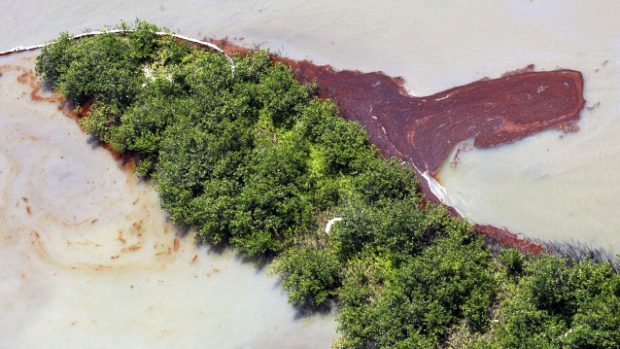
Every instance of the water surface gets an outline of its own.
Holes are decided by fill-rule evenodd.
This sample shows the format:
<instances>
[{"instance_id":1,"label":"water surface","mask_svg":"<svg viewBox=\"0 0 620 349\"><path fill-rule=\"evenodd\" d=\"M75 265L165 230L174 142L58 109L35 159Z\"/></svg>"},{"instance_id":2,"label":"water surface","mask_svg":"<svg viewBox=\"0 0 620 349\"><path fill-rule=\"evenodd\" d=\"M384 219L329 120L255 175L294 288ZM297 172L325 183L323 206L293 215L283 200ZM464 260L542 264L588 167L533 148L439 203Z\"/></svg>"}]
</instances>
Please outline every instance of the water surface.
<instances>
[{"instance_id":1,"label":"water surface","mask_svg":"<svg viewBox=\"0 0 620 349\"><path fill-rule=\"evenodd\" d=\"M579 132L567 134L552 130L505 147L461 152L458 167L445 164L439 176L447 190L446 199L473 221L507 227L535 238L583 242L616 250L620 249L619 219L620 195L616 179L620 173L620 95L619 90L620 26L617 20L620 3L605 1L476 1L407 1L379 2L346 0L340 1L145 1L98 0L85 2L50 0L45 2L0 0L0 50L54 39L61 31L81 32L140 17L193 37L228 37L245 44L267 46L295 59L307 58L343 69L379 70L406 78L406 86L413 95L427 95L485 77L498 77L505 72L534 63L540 71L561 68L580 70L584 75L586 100L593 109L583 111ZM89 144L74 122L60 114L51 103L30 103L27 88L15 82L18 72L5 72L0 79L0 260L0 310L7 315L0 318L0 347L67 347L229 347L326 347L336 334L333 318L321 317L297 320L278 284L250 265L239 263L233 254L217 255L195 246L190 236L180 240L175 252L175 231L167 225L154 190L121 171L106 152ZM2 60L30 67L32 60L17 56Z\"/></svg>"},{"instance_id":2,"label":"water surface","mask_svg":"<svg viewBox=\"0 0 620 349\"><path fill-rule=\"evenodd\" d=\"M329 314L301 317L287 302L287 297L276 278L270 277L252 264L244 263L231 251L216 253L203 246L197 247L191 233L183 236L167 222L157 194L150 184L138 181L135 175L122 170L108 152L93 144L74 121L58 110L56 103L30 101L30 86L19 82L17 78L33 65L34 53L0 59L2 74L0 80L0 256L0 348L265 348L274 347L303 348L328 347L336 337L334 316Z\"/></svg>"},{"instance_id":3,"label":"water surface","mask_svg":"<svg viewBox=\"0 0 620 349\"><path fill-rule=\"evenodd\" d=\"M511 145L483 151L476 150L464 153L457 168L445 167L440 173L451 203L475 222L504 226L533 238L581 241L597 246L620 249L620 235L616 232L620 219L616 212L620 207L619 190L615 183L619 173L620 143L615 135L620 134L620 98L619 87L620 26L616 18L620 10L620 3L611 1L479 1L474 4L465 0L445 2L428 0L380 2L344 0L336 2L324 0L310 1L267 0L259 1L140 1L101 0L78 3L66 0L46 0L45 11L40 11L40 2L33 0L14 2L0 0L2 12L0 47L6 48L51 40L64 29L75 33L141 17L194 37L228 37L250 46L264 45L294 58L309 58L320 64L333 64L336 68L359 69L366 71L381 70L390 75L401 75L407 80L406 86L413 95L427 95L485 77L497 77L506 72L534 63L540 71L564 68L582 71L585 81L585 96L589 106L599 108L583 111L579 133L563 135L559 132L550 131Z\"/></svg>"}]
</instances>

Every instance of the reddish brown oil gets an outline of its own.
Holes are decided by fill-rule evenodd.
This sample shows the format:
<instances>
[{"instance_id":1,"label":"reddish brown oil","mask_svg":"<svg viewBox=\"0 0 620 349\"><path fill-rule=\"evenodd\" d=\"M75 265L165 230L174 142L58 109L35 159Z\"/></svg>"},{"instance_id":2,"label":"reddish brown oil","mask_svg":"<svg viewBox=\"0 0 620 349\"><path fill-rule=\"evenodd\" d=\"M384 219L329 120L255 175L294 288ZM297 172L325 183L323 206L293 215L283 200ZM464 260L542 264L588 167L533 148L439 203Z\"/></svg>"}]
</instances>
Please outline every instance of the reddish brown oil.
<instances>
[{"instance_id":1,"label":"reddish brown oil","mask_svg":"<svg viewBox=\"0 0 620 349\"><path fill-rule=\"evenodd\" d=\"M389 77L381 72L337 71L328 65L318 66L307 60L298 61L272 54L272 61L282 63L291 68L296 78L303 83L316 83L320 98L330 98L339 108L343 118L359 122L365 127L373 144L387 157L395 157L412 163L418 171L427 172L437 180L436 173L456 146L463 141L473 138L473 147L486 148L514 142L541 131L554 128L567 132L578 131L576 123L585 104L583 96L583 78L581 72L565 69L546 72L534 72L534 64L508 73L497 79L487 78L424 97L411 96L403 87L404 79ZM476 224L475 230L492 238L502 245L511 246L537 253L542 252L542 246L523 240L505 229ZM223 40L216 40L228 55L245 54L251 50ZM420 188L428 200L438 202L423 180ZM456 211L451 209L452 214L457 215ZM458 155L454 161L458 165Z\"/></svg>"}]
</instances>

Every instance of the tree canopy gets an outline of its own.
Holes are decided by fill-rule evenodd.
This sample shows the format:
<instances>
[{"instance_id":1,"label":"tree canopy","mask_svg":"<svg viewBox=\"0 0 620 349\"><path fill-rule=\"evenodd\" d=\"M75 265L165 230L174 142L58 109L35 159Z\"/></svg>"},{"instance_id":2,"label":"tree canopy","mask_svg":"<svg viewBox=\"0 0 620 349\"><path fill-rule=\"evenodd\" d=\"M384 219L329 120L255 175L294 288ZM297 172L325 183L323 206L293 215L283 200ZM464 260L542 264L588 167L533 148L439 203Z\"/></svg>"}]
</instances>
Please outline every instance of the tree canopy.
<instances>
[{"instance_id":1,"label":"tree canopy","mask_svg":"<svg viewBox=\"0 0 620 349\"><path fill-rule=\"evenodd\" d=\"M319 99L313 86L299 84L285 65L272 62L267 52L259 51L232 57L233 64L224 56L166 36L155 36L156 26L139 20L130 32L120 35L110 33L76 40L65 34L42 50L35 67L41 79L77 106L91 105L91 111L80 123L95 139L137 159L136 173L154 183L173 222L196 230L199 240L217 246L230 246L253 259L275 258L272 269L281 276L292 305L309 310L337 305L341 337L334 346L346 348L616 348L620 346L620 278L608 263L568 260L560 257L525 255L513 249L493 252L467 222L450 216L445 208L424 202L417 190L417 180L409 165L379 156L361 125L340 118L335 104ZM341 217L328 235L323 229L326 219Z\"/></svg>"}]
</instances>

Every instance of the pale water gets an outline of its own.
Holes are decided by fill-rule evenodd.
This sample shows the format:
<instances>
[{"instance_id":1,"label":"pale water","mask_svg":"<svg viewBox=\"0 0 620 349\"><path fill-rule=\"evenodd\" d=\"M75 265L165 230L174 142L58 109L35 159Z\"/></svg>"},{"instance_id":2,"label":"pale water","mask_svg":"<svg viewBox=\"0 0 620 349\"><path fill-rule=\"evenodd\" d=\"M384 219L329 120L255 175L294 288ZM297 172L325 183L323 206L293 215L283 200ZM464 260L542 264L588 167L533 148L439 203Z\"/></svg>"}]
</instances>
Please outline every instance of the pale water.
<instances>
[{"instance_id":1,"label":"pale water","mask_svg":"<svg viewBox=\"0 0 620 349\"><path fill-rule=\"evenodd\" d=\"M92 144L74 121L58 110L55 103L30 101L30 86L16 82L21 73L13 67L32 68L35 54L22 54L0 59L0 141L0 348L303 348L328 347L336 337L334 316L329 314L302 317L290 306L277 278L269 277L252 264L244 263L231 251L216 253L203 246L197 247L192 235L182 237L166 220L154 188L121 169L108 152ZM12 68L1 67L11 63Z\"/></svg>"},{"instance_id":2,"label":"pale water","mask_svg":"<svg viewBox=\"0 0 620 349\"><path fill-rule=\"evenodd\" d=\"M620 122L619 65L620 47L619 2L607 1L468 1L222 1L14 1L0 0L0 50L50 40L65 30L76 33L140 17L192 37L228 37L250 46L260 44L295 58L307 58L339 68L377 70L405 77L407 88L415 95L425 95L485 77L494 77L532 63L542 70L565 68L580 70L584 74L587 105L600 107L583 112L579 132L565 135L552 130L508 146L462 153L458 167L444 166L439 175L447 191L447 200L476 222L504 226L535 238L582 242L620 250L617 177L620 172ZM27 101L14 101L15 78L5 73L2 94L2 163L1 185L4 190L2 232L18 235L2 244L3 299L9 294L15 302L2 306L3 316L0 325L0 340L29 346L39 333L80 345L92 341L109 348L116 341L132 348L136 342L149 347L163 338L187 347L202 344L206 346L237 347L254 343L254 347L287 346L285 340L307 347L323 347L335 336L333 318L292 321L294 311L285 305L285 297L275 282L229 255L215 256L194 248L191 239L182 239L179 251L171 255L156 255L170 246L174 233L154 232L138 251L123 252L117 229L129 235L136 220L155 231L164 224L154 191L118 171L106 152L86 146L84 137L73 123L51 110L36 114ZM225 272L211 273L212 268L231 270L226 286L208 286L217 278L225 278ZM100 264L126 267L112 271L92 270ZM41 248L33 249L32 230L39 231ZM32 214L28 214L21 196L29 196ZM131 204L139 196L149 198L141 200L142 209ZM214 307L209 317L195 312ZM226 326L244 320L243 327ZM69 267L86 264L86 270ZM118 337L105 336L107 330Z\"/></svg>"}]
</instances>

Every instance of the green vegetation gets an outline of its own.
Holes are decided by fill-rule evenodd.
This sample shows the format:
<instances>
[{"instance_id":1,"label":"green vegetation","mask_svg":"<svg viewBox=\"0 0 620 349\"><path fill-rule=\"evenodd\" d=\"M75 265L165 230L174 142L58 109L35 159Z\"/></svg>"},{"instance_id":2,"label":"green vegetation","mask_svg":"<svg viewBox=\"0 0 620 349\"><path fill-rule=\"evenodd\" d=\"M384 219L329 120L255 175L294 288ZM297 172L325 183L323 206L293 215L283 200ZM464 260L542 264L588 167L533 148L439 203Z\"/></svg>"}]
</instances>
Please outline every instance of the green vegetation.
<instances>
[{"instance_id":1,"label":"green vegetation","mask_svg":"<svg viewBox=\"0 0 620 349\"><path fill-rule=\"evenodd\" d=\"M274 258L273 270L281 275L292 304L306 311L337 304L341 335L335 346L346 348L616 348L620 347L620 279L609 263L573 262L559 257L524 255L512 248L495 254L464 220L451 218L445 209L425 203L418 194L415 175L407 165L380 157L360 125L341 119L333 103L317 99L314 88L297 83L288 67L272 62L265 51L234 57L234 68L225 56L166 37L154 36L155 26L138 21L135 31L122 36L107 34L75 41L65 34L41 52L35 69L45 82L78 106L93 105L89 115L80 122L94 138L138 159L136 173L153 181L161 194L163 206L175 223L195 229L201 241L218 246L228 245L253 259ZM342 216L328 235L322 230L326 220Z\"/></svg>"}]
</instances>

